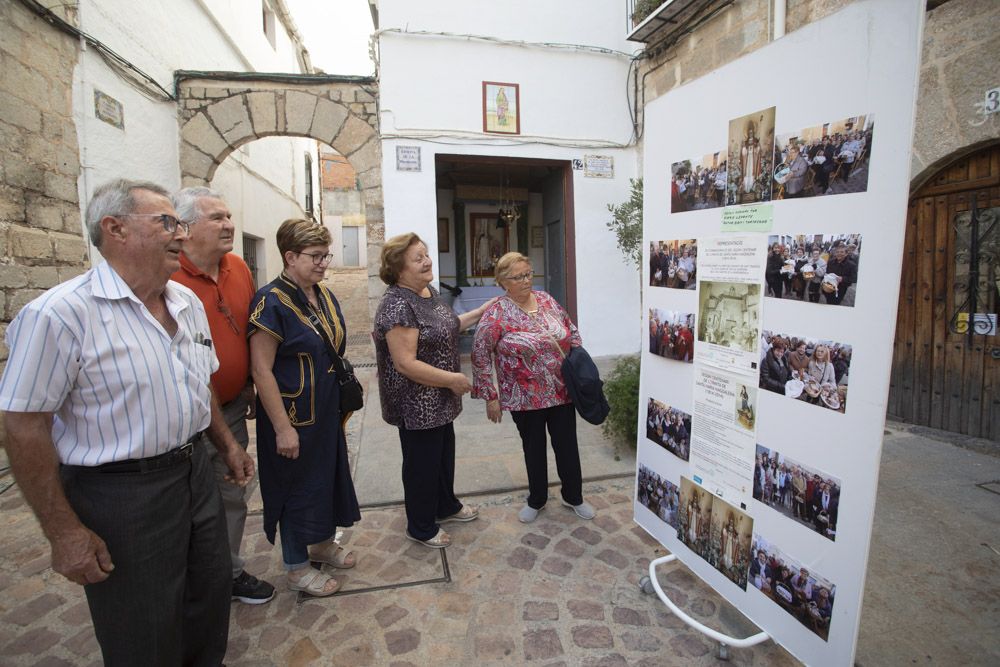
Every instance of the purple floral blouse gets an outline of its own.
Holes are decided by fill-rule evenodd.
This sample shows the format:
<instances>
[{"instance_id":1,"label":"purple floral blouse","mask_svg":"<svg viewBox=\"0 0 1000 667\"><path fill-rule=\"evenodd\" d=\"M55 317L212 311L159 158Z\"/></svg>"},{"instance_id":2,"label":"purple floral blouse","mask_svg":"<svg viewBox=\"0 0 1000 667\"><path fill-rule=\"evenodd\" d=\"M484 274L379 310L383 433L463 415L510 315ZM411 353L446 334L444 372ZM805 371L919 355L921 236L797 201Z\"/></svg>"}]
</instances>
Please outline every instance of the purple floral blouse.
<instances>
[{"instance_id":1,"label":"purple floral blouse","mask_svg":"<svg viewBox=\"0 0 1000 667\"><path fill-rule=\"evenodd\" d=\"M537 410L571 402L561 374L561 365L566 351L583 343L578 331L566 312L552 296L542 290L532 290L539 308L536 314L528 314L506 296L502 297L483 314L476 331L472 354L473 373L474 377L472 397L488 400L499 398L502 410L513 411ZM494 369L499 391L494 383Z\"/></svg>"},{"instance_id":2,"label":"purple floral blouse","mask_svg":"<svg viewBox=\"0 0 1000 667\"><path fill-rule=\"evenodd\" d=\"M454 420L462 410L461 398L447 388L431 387L417 383L403 376L394 366L385 336L387 332L397 326L418 329L418 338L416 356L418 360L440 369L455 372L461 371L458 344L459 320L452 309L440 299L434 287L430 287L431 297L422 297L410 290L399 286L390 286L386 290L375 314L373 337L375 342L380 396L383 418L389 424L412 430L436 428Z\"/></svg>"}]
</instances>

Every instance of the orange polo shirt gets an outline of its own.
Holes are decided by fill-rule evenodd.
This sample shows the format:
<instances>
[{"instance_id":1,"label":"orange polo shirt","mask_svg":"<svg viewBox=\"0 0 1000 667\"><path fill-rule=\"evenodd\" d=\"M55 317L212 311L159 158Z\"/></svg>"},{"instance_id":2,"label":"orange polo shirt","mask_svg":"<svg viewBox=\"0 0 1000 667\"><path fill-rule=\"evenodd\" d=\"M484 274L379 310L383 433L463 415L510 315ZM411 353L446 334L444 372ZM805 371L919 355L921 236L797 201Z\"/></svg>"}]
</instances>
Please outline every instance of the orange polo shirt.
<instances>
[{"instance_id":1,"label":"orange polo shirt","mask_svg":"<svg viewBox=\"0 0 1000 667\"><path fill-rule=\"evenodd\" d=\"M237 255L228 252L220 261L218 282L198 269L182 252L180 256L181 268L170 278L193 290L203 304L209 322L213 346L220 363L219 370L211 376L211 381L221 403L225 404L236 398L247 383L250 376L247 328L250 304L255 293L253 278L245 262Z\"/></svg>"}]
</instances>

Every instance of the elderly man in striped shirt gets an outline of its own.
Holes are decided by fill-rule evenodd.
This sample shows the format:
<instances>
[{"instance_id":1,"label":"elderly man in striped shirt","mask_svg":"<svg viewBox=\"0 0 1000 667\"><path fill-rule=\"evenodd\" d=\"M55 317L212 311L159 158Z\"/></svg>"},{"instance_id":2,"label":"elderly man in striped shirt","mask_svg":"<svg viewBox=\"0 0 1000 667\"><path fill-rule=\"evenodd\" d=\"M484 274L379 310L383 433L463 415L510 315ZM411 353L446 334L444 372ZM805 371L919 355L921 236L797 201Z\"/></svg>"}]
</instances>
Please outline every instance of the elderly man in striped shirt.
<instances>
[{"instance_id":1,"label":"elderly man in striped shirt","mask_svg":"<svg viewBox=\"0 0 1000 667\"><path fill-rule=\"evenodd\" d=\"M7 451L15 478L51 545L53 570L84 586L95 631L106 665L219 665L226 654L232 581L224 512L205 447L193 444L206 428L236 484L245 485L254 473L253 462L228 430L208 378L219 367L204 309L193 292L168 279L179 267L179 254L189 226L178 219L165 190L151 183L117 180L98 188L88 206L86 222L90 238L107 261L50 290L25 306L7 329L9 359L0 383L0 409L4 412Z\"/></svg>"}]
</instances>

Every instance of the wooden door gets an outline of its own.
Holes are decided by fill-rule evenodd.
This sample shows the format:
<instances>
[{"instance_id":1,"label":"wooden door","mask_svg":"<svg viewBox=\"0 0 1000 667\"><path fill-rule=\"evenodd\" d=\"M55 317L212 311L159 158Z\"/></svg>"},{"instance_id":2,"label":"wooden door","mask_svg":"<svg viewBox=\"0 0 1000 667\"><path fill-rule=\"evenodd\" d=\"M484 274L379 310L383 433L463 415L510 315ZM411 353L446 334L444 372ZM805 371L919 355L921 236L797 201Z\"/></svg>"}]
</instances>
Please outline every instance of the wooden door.
<instances>
[{"instance_id":1,"label":"wooden door","mask_svg":"<svg viewBox=\"0 0 1000 667\"><path fill-rule=\"evenodd\" d=\"M986 148L945 168L910 198L887 415L910 423L1000 441L1000 335L967 334L971 275L974 265L971 238L973 203L978 221L978 286L975 290L975 313L997 315L1000 302L1000 147Z\"/></svg>"}]
</instances>

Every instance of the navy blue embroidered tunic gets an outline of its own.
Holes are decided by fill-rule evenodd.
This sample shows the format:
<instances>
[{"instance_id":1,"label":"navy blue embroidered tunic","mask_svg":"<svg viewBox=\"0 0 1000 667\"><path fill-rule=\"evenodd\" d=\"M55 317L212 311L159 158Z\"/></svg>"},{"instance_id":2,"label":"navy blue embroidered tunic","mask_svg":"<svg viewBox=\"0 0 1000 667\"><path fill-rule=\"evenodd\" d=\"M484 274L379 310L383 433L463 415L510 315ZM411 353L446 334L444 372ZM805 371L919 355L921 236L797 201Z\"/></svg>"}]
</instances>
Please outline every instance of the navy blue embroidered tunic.
<instances>
[{"instance_id":1,"label":"navy blue embroidered tunic","mask_svg":"<svg viewBox=\"0 0 1000 667\"><path fill-rule=\"evenodd\" d=\"M287 414L299 437L299 456L295 460L278 456L274 426L258 398L256 418L258 469L264 509L264 530L270 542L275 543L276 524L279 520L306 544L318 543L332 536L338 526L346 527L361 519L351 474L339 407L339 388L329 347L306 313L276 285L283 283L299 293L298 303L307 303L305 293L285 277L280 276L258 291L251 306L249 334L271 335L279 341L272 370ZM346 333L343 315L333 292L318 284L315 288L320 309L314 313L342 356L346 345Z\"/></svg>"}]
</instances>

